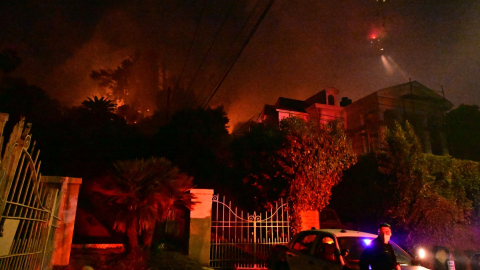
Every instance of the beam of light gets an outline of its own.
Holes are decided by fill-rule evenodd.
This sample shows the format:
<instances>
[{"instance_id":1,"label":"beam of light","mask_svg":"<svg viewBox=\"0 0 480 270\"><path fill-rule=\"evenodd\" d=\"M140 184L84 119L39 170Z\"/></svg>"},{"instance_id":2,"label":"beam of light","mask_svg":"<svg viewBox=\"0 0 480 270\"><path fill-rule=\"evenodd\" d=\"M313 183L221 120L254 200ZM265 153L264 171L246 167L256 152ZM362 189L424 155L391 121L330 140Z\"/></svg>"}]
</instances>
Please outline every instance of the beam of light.
<instances>
[{"instance_id":1,"label":"beam of light","mask_svg":"<svg viewBox=\"0 0 480 270\"><path fill-rule=\"evenodd\" d=\"M388 75L392 75L393 73L393 67L385 55L382 55L381 58L382 63Z\"/></svg>"},{"instance_id":2,"label":"beam of light","mask_svg":"<svg viewBox=\"0 0 480 270\"><path fill-rule=\"evenodd\" d=\"M389 56L382 55L381 58L382 63L386 71L387 75L400 75L404 81L409 79L409 77L403 69Z\"/></svg>"}]
</instances>

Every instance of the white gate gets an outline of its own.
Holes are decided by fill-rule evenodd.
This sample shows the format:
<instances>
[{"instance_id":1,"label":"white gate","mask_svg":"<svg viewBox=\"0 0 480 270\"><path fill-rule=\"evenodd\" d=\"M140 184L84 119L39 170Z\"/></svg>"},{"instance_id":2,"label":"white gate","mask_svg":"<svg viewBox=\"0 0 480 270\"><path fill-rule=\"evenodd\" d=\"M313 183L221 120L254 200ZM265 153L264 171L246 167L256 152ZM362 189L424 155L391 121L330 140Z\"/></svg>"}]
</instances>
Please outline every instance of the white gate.
<instances>
[{"instance_id":1,"label":"white gate","mask_svg":"<svg viewBox=\"0 0 480 270\"><path fill-rule=\"evenodd\" d=\"M261 213L254 212L253 214L245 213L241 210L232 207L231 202L225 203L225 197L219 201L219 195L214 195L212 199L212 218L210 263L210 267L218 269L262 269L266 267L266 260L271 246L277 244L282 244L290 241L290 230L287 203L280 202L275 204L273 208Z\"/></svg>"},{"instance_id":2,"label":"white gate","mask_svg":"<svg viewBox=\"0 0 480 270\"><path fill-rule=\"evenodd\" d=\"M40 162L38 158L39 150L32 159L34 144L30 145L31 139L30 130L31 124L25 124L24 118L16 125L4 150L2 158L3 128L8 119L8 115L0 113L0 236L0 270L44 270L53 268L50 261L53 250L53 239L58 220L57 216L59 205L59 187L42 182L40 172Z\"/></svg>"}]
</instances>

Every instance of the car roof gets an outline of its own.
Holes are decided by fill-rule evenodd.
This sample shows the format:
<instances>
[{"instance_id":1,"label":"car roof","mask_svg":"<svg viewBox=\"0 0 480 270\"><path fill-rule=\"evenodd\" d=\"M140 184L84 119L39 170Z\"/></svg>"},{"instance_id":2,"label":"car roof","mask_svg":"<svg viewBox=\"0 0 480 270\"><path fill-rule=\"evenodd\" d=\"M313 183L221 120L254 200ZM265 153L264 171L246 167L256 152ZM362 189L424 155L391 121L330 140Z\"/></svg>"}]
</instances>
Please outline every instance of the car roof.
<instances>
[{"instance_id":1,"label":"car roof","mask_svg":"<svg viewBox=\"0 0 480 270\"><path fill-rule=\"evenodd\" d=\"M310 231L319 231L329 233L335 235L335 237L364 237L375 238L378 236L377 235L369 233L359 231L340 229L315 229Z\"/></svg>"}]
</instances>

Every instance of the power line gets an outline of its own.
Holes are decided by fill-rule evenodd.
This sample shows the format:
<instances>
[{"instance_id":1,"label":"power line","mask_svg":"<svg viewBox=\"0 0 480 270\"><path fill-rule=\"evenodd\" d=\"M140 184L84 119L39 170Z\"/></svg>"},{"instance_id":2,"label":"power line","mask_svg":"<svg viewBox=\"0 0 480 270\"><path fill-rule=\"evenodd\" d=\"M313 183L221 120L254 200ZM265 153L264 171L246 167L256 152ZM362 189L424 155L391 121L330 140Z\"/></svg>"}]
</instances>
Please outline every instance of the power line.
<instances>
[{"instance_id":1,"label":"power line","mask_svg":"<svg viewBox=\"0 0 480 270\"><path fill-rule=\"evenodd\" d=\"M188 93L188 92L196 79L199 72L202 67L214 44L218 37L220 32L225 24L226 21L231 12L232 11L235 4L236 0L233 0L231 5L220 26L216 33L215 32L214 38L209 47L200 64L194 75L194 76L186 90L188 90L184 93ZM193 104L195 104L197 100L193 100Z\"/></svg>"},{"instance_id":2,"label":"power line","mask_svg":"<svg viewBox=\"0 0 480 270\"><path fill-rule=\"evenodd\" d=\"M236 55L228 68L228 69L224 74L220 81L217 85L212 93L203 104L202 108L205 108L216 93L222 84L226 77L227 76L246 46L247 46L251 38L258 28L260 24L263 20L274 2L274 0L269 0L266 7L250 33L249 34L246 40L242 46L240 50Z\"/></svg>"},{"instance_id":3,"label":"power line","mask_svg":"<svg viewBox=\"0 0 480 270\"><path fill-rule=\"evenodd\" d=\"M179 84L184 72L187 63L191 53L191 50L192 48L198 32L199 27L201 24L202 19L204 14L207 0L204 0L202 8L200 17L193 36L191 43L187 52L187 55L182 69L179 77L175 85L175 87L178 87Z\"/></svg>"},{"instance_id":4,"label":"power line","mask_svg":"<svg viewBox=\"0 0 480 270\"><path fill-rule=\"evenodd\" d=\"M236 52L236 51L241 49L241 45L236 44L243 41L241 40L247 39L243 35L245 28L248 32L249 27L246 26L252 21L253 21L258 10L260 10L261 2L262 1L258 1L250 13L242 24L242 26L235 37L230 47L230 51ZM219 66L216 68L215 72L212 72L213 75L211 77L205 84L198 96L202 96L206 89L213 88L215 84L214 74L220 74L224 73L227 68L229 63L233 62L233 57L226 56L227 60L225 65Z\"/></svg>"}]
</instances>

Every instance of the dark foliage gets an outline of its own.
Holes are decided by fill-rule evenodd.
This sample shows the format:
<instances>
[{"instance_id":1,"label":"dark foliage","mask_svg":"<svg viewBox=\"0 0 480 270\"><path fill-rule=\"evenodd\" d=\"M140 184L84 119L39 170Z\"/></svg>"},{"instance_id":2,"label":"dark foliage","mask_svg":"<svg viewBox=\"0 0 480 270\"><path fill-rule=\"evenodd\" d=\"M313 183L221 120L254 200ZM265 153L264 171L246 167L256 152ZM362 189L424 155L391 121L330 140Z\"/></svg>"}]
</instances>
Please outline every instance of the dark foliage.
<instances>
[{"instance_id":1,"label":"dark foliage","mask_svg":"<svg viewBox=\"0 0 480 270\"><path fill-rule=\"evenodd\" d=\"M473 235L467 227L475 220L474 209L478 209L480 198L479 186L480 182L480 164L476 162L455 159L449 156L438 156L422 153L420 145L412 127L407 123L404 128L397 124L394 129L387 132L384 146L381 151L364 157L345 174L346 178L333 192L332 206L338 210L361 228L368 231L375 232L374 226L380 221L387 221L392 224L398 241L408 247L417 244L423 244L427 246L439 245L454 246L459 249L464 244L458 243L455 238L464 239L469 233ZM470 239L473 244L480 239Z\"/></svg>"},{"instance_id":2,"label":"dark foliage","mask_svg":"<svg viewBox=\"0 0 480 270\"><path fill-rule=\"evenodd\" d=\"M135 58L131 57L131 58L123 60L120 66L118 66L116 70L108 69L101 69L97 71L93 70L89 77L98 82L99 86L105 87L111 90L111 94L110 98L117 100L124 100L128 94L129 84L129 80L131 76L132 68L135 62Z\"/></svg>"},{"instance_id":3,"label":"dark foliage","mask_svg":"<svg viewBox=\"0 0 480 270\"><path fill-rule=\"evenodd\" d=\"M114 229L125 234L128 238L126 251L133 256L140 254L144 250L149 251L152 244L154 232L157 222L162 222L166 220L172 220L175 216L175 209L184 208L192 209L194 197L189 192L193 187L192 178L182 173L165 158L149 158L143 159L116 161L106 180L101 183L93 183L91 190L102 195L102 199L108 199L110 210L115 212Z\"/></svg>"},{"instance_id":4,"label":"dark foliage","mask_svg":"<svg viewBox=\"0 0 480 270\"><path fill-rule=\"evenodd\" d=\"M198 187L209 188L219 188L227 185L228 178L224 177L227 167L229 155L227 150L230 139L230 135L228 134L227 125L229 121L222 106L214 109L191 109L180 111L173 115L171 121L157 133L153 140L155 149L155 155L159 155L167 157L183 171L194 177L194 182Z\"/></svg>"},{"instance_id":5,"label":"dark foliage","mask_svg":"<svg viewBox=\"0 0 480 270\"><path fill-rule=\"evenodd\" d=\"M233 165L236 171L236 176L239 180L236 189L243 192L238 192L236 196L239 202L239 205L251 211L256 210L260 206L276 200L282 195L284 195L284 188L288 183L285 178L276 173L276 168L273 160L276 152L281 148L285 140L285 138L277 127L261 124L253 124L247 132L241 136L236 137L232 142L231 146ZM269 177L271 181L264 181L261 185L257 179L259 177Z\"/></svg>"},{"instance_id":6,"label":"dark foliage","mask_svg":"<svg viewBox=\"0 0 480 270\"><path fill-rule=\"evenodd\" d=\"M448 112L446 116L447 138L450 153L453 157L461 159L467 159L476 161L480 161L480 142L480 111L478 105L466 105L462 104L459 107Z\"/></svg>"},{"instance_id":7,"label":"dark foliage","mask_svg":"<svg viewBox=\"0 0 480 270\"><path fill-rule=\"evenodd\" d=\"M244 178L245 183L253 189L255 194L254 201L258 206L268 206L281 198L289 202L292 210L289 215L292 219L294 233L300 229L300 211L320 210L328 204L331 194L331 188L340 182L343 171L355 163L356 159L349 143L341 127L341 123L333 122L328 125L321 126L312 122L306 122L293 116L282 120L280 130L262 126L252 127L251 131L236 142L236 154L245 172L251 171Z\"/></svg>"},{"instance_id":8,"label":"dark foliage","mask_svg":"<svg viewBox=\"0 0 480 270\"><path fill-rule=\"evenodd\" d=\"M376 158L374 153L370 153L359 157L357 163L344 172L343 180L336 186L332 188L332 199L329 205L336 210L341 220L346 223L351 223L355 224L355 229L366 231L376 232L377 225L383 216L383 209L382 204L384 188L381 183L385 181L385 176L379 172Z\"/></svg>"},{"instance_id":9,"label":"dark foliage","mask_svg":"<svg viewBox=\"0 0 480 270\"><path fill-rule=\"evenodd\" d=\"M1 71L6 74L11 72L21 63L21 59L18 54L18 52L12 49L5 49L1 51L3 52L0 52L0 71Z\"/></svg>"}]
</instances>

